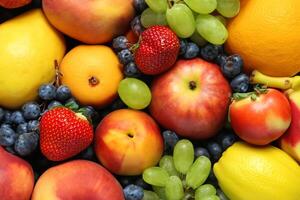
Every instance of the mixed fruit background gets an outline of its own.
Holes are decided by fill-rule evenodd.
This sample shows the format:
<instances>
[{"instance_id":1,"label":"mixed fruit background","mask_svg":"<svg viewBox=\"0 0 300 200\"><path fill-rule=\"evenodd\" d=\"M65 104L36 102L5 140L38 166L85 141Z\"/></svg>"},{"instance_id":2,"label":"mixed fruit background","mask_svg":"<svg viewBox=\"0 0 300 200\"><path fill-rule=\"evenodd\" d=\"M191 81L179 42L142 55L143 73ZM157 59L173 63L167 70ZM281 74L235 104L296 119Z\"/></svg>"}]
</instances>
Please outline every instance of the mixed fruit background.
<instances>
[{"instance_id":1,"label":"mixed fruit background","mask_svg":"<svg viewBox=\"0 0 300 200\"><path fill-rule=\"evenodd\" d=\"M300 79L297 75L300 71L300 0L137 0L0 0L0 200L160 200L300 200Z\"/></svg>"}]
</instances>

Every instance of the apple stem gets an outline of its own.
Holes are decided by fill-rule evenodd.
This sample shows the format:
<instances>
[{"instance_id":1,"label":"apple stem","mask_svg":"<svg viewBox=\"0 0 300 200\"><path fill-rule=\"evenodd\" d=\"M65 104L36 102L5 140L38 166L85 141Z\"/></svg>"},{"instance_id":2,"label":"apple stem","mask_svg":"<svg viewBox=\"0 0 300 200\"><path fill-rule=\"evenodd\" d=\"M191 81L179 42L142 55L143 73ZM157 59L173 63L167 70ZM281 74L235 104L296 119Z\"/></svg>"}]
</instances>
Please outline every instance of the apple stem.
<instances>
[{"instance_id":1,"label":"apple stem","mask_svg":"<svg viewBox=\"0 0 300 200\"><path fill-rule=\"evenodd\" d=\"M192 91L193 90L197 87L197 85L195 81L190 81L189 83L189 87Z\"/></svg>"},{"instance_id":2,"label":"apple stem","mask_svg":"<svg viewBox=\"0 0 300 200\"><path fill-rule=\"evenodd\" d=\"M95 76L93 76L89 78L89 83L91 86L95 86L99 84L100 80L99 82L99 78L98 80Z\"/></svg>"}]
</instances>

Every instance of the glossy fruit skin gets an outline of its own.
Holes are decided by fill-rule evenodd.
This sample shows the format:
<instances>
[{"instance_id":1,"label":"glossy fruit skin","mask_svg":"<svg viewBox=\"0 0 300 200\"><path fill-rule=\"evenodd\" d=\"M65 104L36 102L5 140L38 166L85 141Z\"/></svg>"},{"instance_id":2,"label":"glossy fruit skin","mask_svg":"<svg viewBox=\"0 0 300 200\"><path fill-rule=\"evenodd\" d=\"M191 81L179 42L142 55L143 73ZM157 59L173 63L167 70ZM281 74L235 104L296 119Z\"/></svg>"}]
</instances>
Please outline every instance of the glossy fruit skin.
<instances>
[{"instance_id":1,"label":"glossy fruit skin","mask_svg":"<svg viewBox=\"0 0 300 200\"><path fill-rule=\"evenodd\" d=\"M216 134L223 124L224 120L225 120L231 94L231 91L228 83L220 71L219 67L215 64L209 63L201 59L198 58L190 60L179 60L172 69L155 79L152 85L152 101L150 105L150 113L162 126L176 132L179 135L189 138L198 139L209 138ZM192 90L189 85L191 81L193 81L201 86Z\"/></svg>"},{"instance_id":2,"label":"glossy fruit skin","mask_svg":"<svg viewBox=\"0 0 300 200\"><path fill-rule=\"evenodd\" d=\"M38 119L39 115L40 117L41 111L40 106L35 102L28 102L22 106L22 110L24 118L28 120L31 120Z\"/></svg>"},{"instance_id":3,"label":"glossy fruit skin","mask_svg":"<svg viewBox=\"0 0 300 200\"><path fill-rule=\"evenodd\" d=\"M252 70L256 69L265 74L273 76L292 76L296 74L300 71L300 62L298 58L300 55L300 39L298 36L300 33L300 14L297 9L300 7L300 1L296 0L288 0L284 1L278 0L267 0L263 1L259 0L245 0L241 2L240 13L229 22L227 28L228 28L229 36L225 46L229 54L236 53L242 56L245 62L245 71L249 74ZM289 33L287 31L293 26L293 31ZM296 44L294 45L285 45L287 44Z\"/></svg>"},{"instance_id":4,"label":"glossy fruit skin","mask_svg":"<svg viewBox=\"0 0 300 200\"><path fill-rule=\"evenodd\" d=\"M126 200L139 200L143 199L144 194L143 190L144 189L136 185L131 184L127 186L123 189L124 195Z\"/></svg>"},{"instance_id":5,"label":"glossy fruit skin","mask_svg":"<svg viewBox=\"0 0 300 200\"><path fill-rule=\"evenodd\" d=\"M6 8L10 9L14 8L18 8L26 5L30 3L33 0L0 0L0 6Z\"/></svg>"},{"instance_id":6,"label":"glossy fruit skin","mask_svg":"<svg viewBox=\"0 0 300 200\"><path fill-rule=\"evenodd\" d=\"M236 92L244 93L248 91L250 86L250 80L249 76L245 75L247 74L241 73L231 80L230 84L233 91Z\"/></svg>"},{"instance_id":7,"label":"glossy fruit skin","mask_svg":"<svg viewBox=\"0 0 300 200\"><path fill-rule=\"evenodd\" d=\"M29 133L24 133L19 136L16 141L14 146L14 150L20 155L23 156L27 156L31 154L37 147L39 142L39 136L34 132L27 132Z\"/></svg>"},{"instance_id":8,"label":"glossy fruit skin","mask_svg":"<svg viewBox=\"0 0 300 200\"><path fill-rule=\"evenodd\" d=\"M90 123L82 116L75 115L77 114L70 109L63 107L57 107L45 113L42 117L40 123L40 144L41 152L50 160L55 161L59 161L64 160L73 156L77 154L90 145L93 139L93 129Z\"/></svg>"},{"instance_id":9,"label":"glossy fruit skin","mask_svg":"<svg viewBox=\"0 0 300 200\"><path fill-rule=\"evenodd\" d=\"M137 65L141 72L145 74L154 75L159 74L169 69L176 61L180 49L180 45L179 40L176 35L173 31L166 27L156 25L158 26L153 26L147 29L142 33L141 38L142 38L139 47L135 53L135 61Z\"/></svg>"},{"instance_id":10,"label":"glossy fruit skin","mask_svg":"<svg viewBox=\"0 0 300 200\"><path fill-rule=\"evenodd\" d=\"M200 50L197 44L196 44L192 42L188 42L186 46L186 50L184 54L183 55L184 58L186 59L190 59L194 58L198 55Z\"/></svg>"},{"instance_id":11,"label":"glossy fruit skin","mask_svg":"<svg viewBox=\"0 0 300 200\"><path fill-rule=\"evenodd\" d=\"M47 101L48 100L53 100L56 96L56 87L52 84L44 84L39 87L39 97L43 100Z\"/></svg>"},{"instance_id":12,"label":"glossy fruit skin","mask_svg":"<svg viewBox=\"0 0 300 200\"><path fill-rule=\"evenodd\" d=\"M220 160L215 164L213 169L222 190L231 200L252 200L256 198L258 193L259 193L261 199L268 200L275 200L273 199L283 200L287 198L290 200L295 200L299 199L300 192L298 186L300 182L298 178L300 175L300 168L298 164L282 150L272 146L266 146L258 148L255 146L240 142L236 142L233 146L229 147L223 154Z\"/></svg>"},{"instance_id":13,"label":"glossy fruit skin","mask_svg":"<svg viewBox=\"0 0 300 200\"><path fill-rule=\"evenodd\" d=\"M248 142L252 144L261 145L265 145L279 138L288 128L291 122L291 110L289 102L285 95L279 91L274 89L268 89L268 92L259 96L255 102L249 97L245 99L238 101L233 101L229 108L229 115L232 127L235 132L239 137Z\"/></svg>"}]
</instances>

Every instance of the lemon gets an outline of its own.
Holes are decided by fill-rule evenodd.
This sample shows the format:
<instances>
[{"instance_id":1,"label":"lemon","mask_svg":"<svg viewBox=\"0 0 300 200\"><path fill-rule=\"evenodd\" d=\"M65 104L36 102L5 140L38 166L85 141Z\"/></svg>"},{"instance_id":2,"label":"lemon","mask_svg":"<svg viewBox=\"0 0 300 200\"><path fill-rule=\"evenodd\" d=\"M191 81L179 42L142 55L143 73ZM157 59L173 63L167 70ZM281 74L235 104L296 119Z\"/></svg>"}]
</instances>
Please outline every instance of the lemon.
<instances>
[{"instance_id":1,"label":"lemon","mask_svg":"<svg viewBox=\"0 0 300 200\"><path fill-rule=\"evenodd\" d=\"M221 188L228 197L232 200L300 200L300 167L294 160L281 150L273 146L257 147L246 144L247 143L237 142L223 153L222 157L214 166L214 172Z\"/></svg>"},{"instance_id":2,"label":"lemon","mask_svg":"<svg viewBox=\"0 0 300 200\"><path fill-rule=\"evenodd\" d=\"M5 22L0 25L0 106L3 106L7 108L18 108L27 101L34 100L37 96L38 87L42 84L54 81L55 73L55 59L59 62L62 60L66 49L63 36L54 29L48 22L43 13L40 9L34 9Z\"/></svg>"}]
</instances>

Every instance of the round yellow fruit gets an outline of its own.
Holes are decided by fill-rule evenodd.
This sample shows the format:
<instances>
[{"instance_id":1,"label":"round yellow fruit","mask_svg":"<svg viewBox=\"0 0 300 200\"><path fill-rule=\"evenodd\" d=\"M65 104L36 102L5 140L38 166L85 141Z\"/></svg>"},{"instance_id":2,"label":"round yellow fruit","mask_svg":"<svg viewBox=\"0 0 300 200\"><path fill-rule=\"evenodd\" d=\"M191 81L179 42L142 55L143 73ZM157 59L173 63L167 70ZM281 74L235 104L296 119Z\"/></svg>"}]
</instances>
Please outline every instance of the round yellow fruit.
<instances>
[{"instance_id":1,"label":"round yellow fruit","mask_svg":"<svg viewBox=\"0 0 300 200\"><path fill-rule=\"evenodd\" d=\"M41 84L46 83L53 82L55 77L55 59L59 64L62 59L66 49L63 36L54 29L49 23L40 9L34 9L5 22L0 25L0 106L11 109L21 107L25 102L33 100L37 97L38 92L38 88Z\"/></svg>"},{"instance_id":2,"label":"round yellow fruit","mask_svg":"<svg viewBox=\"0 0 300 200\"><path fill-rule=\"evenodd\" d=\"M300 194L299 186L300 184L300 166L287 154L278 148L271 146L260 147L252 146L248 144L240 142L237 142L223 153L222 157L214 166L214 172L221 188L228 197L232 200L253 200L257 199L266 200L299 200Z\"/></svg>"}]
</instances>

